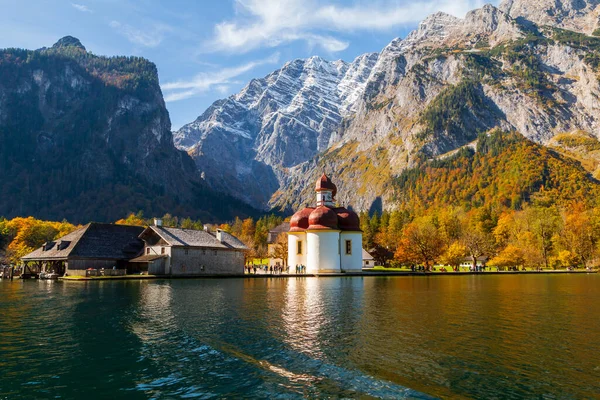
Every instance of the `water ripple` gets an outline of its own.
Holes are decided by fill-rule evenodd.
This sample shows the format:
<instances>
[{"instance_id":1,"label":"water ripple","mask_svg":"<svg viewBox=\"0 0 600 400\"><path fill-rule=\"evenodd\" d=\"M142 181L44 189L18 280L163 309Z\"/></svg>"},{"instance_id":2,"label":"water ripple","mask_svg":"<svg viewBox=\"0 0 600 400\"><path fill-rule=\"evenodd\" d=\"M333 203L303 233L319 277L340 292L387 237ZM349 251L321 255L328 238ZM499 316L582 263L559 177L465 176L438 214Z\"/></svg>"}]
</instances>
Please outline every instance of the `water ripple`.
<instances>
[{"instance_id":1,"label":"water ripple","mask_svg":"<svg viewBox=\"0 0 600 400\"><path fill-rule=\"evenodd\" d=\"M600 332L600 309L589 306L600 302L600 279L596 276L514 276L506 277L453 277L212 280L78 283L68 282L0 282L0 369L4 373L0 385L0 398L85 397L89 392L100 398L312 398L431 398L423 393L444 398L594 398L600 391L600 347L592 332Z\"/></svg>"}]
</instances>

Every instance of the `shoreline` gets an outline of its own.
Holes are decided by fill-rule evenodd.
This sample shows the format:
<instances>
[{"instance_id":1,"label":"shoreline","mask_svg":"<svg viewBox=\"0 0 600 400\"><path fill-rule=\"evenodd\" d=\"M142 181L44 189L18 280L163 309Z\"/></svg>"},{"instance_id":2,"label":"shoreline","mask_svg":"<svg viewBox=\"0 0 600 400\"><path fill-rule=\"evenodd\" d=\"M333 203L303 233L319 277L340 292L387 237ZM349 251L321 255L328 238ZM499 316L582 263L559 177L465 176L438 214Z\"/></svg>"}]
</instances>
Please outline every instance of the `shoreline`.
<instances>
[{"instance_id":1,"label":"shoreline","mask_svg":"<svg viewBox=\"0 0 600 400\"><path fill-rule=\"evenodd\" d=\"M59 277L58 280L63 281L103 281L126 280L145 280L168 279L198 279L245 278L255 279L268 278L291 278L314 277L375 277L380 276L384 277L397 276L459 276L476 275L480 276L489 275L511 275L524 274L529 275L552 274L593 274L598 273L598 270L587 271L585 270L575 270L571 271L563 270L547 270L543 271L491 271L483 272L461 271L457 272L453 271L441 272L383 271L367 271L350 273L296 274L250 274L228 275L206 275L202 276L192 275L166 276L152 275L136 275L93 277L75 276Z\"/></svg>"}]
</instances>

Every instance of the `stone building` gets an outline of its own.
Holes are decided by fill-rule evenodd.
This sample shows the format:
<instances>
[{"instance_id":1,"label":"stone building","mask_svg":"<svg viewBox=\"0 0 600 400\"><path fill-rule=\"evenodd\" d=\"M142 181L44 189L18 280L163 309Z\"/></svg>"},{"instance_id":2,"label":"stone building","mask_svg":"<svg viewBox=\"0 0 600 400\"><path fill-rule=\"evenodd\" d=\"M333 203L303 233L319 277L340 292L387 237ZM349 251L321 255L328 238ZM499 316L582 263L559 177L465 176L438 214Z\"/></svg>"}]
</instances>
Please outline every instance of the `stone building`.
<instances>
[{"instance_id":1,"label":"stone building","mask_svg":"<svg viewBox=\"0 0 600 400\"><path fill-rule=\"evenodd\" d=\"M158 219L154 226L147 227L139 236L144 242L143 255L130 261L139 264L152 275L187 276L220 275L244 275L245 252L249 249L239 240L227 232L217 229L214 233L207 230L198 230L164 227Z\"/></svg>"},{"instance_id":2,"label":"stone building","mask_svg":"<svg viewBox=\"0 0 600 400\"><path fill-rule=\"evenodd\" d=\"M144 245L138 237L143 231L144 227L98 223L89 223L81 228L56 240L46 243L42 246L21 259L24 265L24 273L35 274L44 271L57 273L58 275L85 276L88 269L99 271L105 269L107 274L119 274L123 275L127 272L135 272L135 265L129 264L130 260L140 254Z\"/></svg>"},{"instance_id":3,"label":"stone building","mask_svg":"<svg viewBox=\"0 0 600 400\"><path fill-rule=\"evenodd\" d=\"M299 264L306 265L306 273L324 273L357 272L362 271L362 234L359 217L356 213L343 207L336 207L335 202L337 187L324 173L316 184L316 207L309 207L299 211L291 217L288 238L288 264L292 267Z\"/></svg>"}]
</instances>

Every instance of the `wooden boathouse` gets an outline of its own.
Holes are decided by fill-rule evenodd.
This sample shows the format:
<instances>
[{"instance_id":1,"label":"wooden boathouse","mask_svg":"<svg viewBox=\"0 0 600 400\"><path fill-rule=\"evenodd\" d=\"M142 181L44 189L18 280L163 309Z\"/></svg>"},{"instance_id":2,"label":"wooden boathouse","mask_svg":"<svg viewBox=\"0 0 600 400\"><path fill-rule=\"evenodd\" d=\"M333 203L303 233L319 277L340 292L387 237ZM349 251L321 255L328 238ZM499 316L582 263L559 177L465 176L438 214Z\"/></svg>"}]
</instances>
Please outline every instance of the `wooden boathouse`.
<instances>
[{"instance_id":1,"label":"wooden boathouse","mask_svg":"<svg viewBox=\"0 0 600 400\"><path fill-rule=\"evenodd\" d=\"M96 223L89 223L81 228L54 241L49 242L22 258L23 266L23 274L33 276L42 272L54 272L61 276L68 275L85 276L91 272L105 271L105 275L123 275L136 269L137 264L132 264L128 261L143 253L144 243L139 237L145 227Z\"/></svg>"}]
</instances>

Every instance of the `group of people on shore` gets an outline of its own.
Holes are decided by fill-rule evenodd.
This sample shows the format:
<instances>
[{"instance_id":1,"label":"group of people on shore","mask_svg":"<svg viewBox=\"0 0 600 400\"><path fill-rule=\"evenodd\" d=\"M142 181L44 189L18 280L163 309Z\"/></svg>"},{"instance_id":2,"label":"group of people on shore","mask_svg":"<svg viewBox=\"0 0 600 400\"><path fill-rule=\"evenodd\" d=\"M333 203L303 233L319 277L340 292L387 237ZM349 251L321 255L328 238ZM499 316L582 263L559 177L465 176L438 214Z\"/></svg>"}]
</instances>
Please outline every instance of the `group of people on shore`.
<instances>
[{"instance_id":1,"label":"group of people on shore","mask_svg":"<svg viewBox=\"0 0 600 400\"><path fill-rule=\"evenodd\" d=\"M244 266L244 272L247 274L263 274L280 275L283 273L291 274L291 266L284 267L279 265L272 266L264 265L265 264L255 265L251 263ZM301 264L295 266L295 274L306 274L306 266Z\"/></svg>"}]
</instances>

